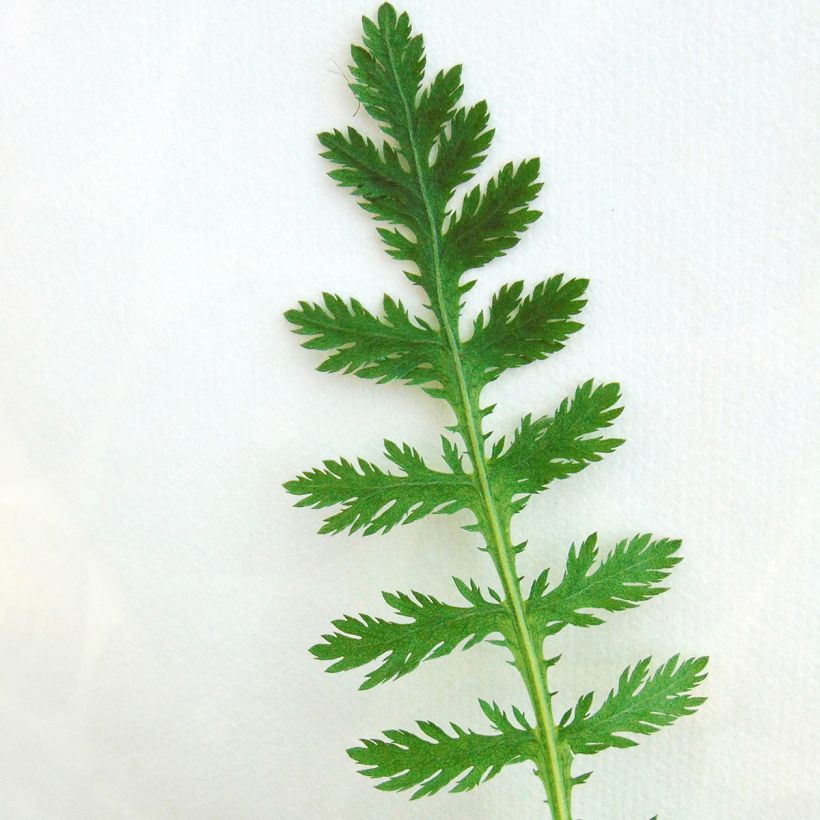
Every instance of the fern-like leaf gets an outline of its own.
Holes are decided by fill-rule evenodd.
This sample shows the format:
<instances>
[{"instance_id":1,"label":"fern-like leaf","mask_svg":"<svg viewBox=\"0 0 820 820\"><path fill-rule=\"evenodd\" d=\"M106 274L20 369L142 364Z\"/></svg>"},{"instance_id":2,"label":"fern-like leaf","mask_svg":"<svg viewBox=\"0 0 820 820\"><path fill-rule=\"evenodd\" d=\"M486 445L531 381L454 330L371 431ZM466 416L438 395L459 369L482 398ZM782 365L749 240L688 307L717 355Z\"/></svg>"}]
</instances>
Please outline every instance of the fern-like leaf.
<instances>
[{"instance_id":1,"label":"fern-like leaf","mask_svg":"<svg viewBox=\"0 0 820 820\"><path fill-rule=\"evenodd\" d=\"M637 741L624 735L649 735L674 722L680 717L692 714L706 699L688 694L706 678L707 657L694 658L681 662L676 654L649 676L650 657L641 660L631 670L628 666L621 675L616 689L612 690L600 708L594 714L589 714L594 695L590 692L580 698L574 709L566 712L560 722L560 736L576 754L593 754L610 747L625 748L637 745Z\"/></svg>"},{"instance_id":2,"label":"fern-like leaf","mask_svg":"<svg viewBox=\"0 0 820 820\"><path fill-rule=\"evenodd\" d=\"M596 568L592 570L598 554L596 533L588 537L577 550L573 544L568 555L564 577L555 588L545 593L547 578L546 571L534 582L527 603L527 612L533 624L542 636L554 634L568 625L586 627L604 623L601 617L585 610L599 610L615 612L635 607L640 603L664 592L667 588L661 585L673 568L681 560L676 554L682 544L679 540L661 539L653 541L650 534L637 535L631 539L620 541Z\"/></svg>"},{"instance_id":3,"label":"fern-like leaf","mask_svg":"<svg viewBox=\"0 0 820 820\"><path fill-rule=\"evenodd\" d=\"M346 616L333 622L337 631L323 636L323 642L311 648L311 653L321 661L335 661L326 669L330 673L361 667L385 655L380 665L367 674L360 688L368 689L411 672L426 660L446 656L460 645L466 650L492 634L502 632L508 627L509 615L501 605L485 599L475 584L467 585L456 578L457 587L471 605L467 607L446 604L434 597L415 592L409 595L404 593L383 593L384 598L397 614L410 620L399 622L390 621L364 614L358 617Z\"/></svg>"},{"instance_id":4,"label":"fern-like leaf","mask_svg":"<svg viewBox=\"0 0 820 820\"><path fill-rule=\"evenodd\" d=\"M457 186L470 180L474 175L475 169L483 162L492 140L494 133L493 129L488 128L489 114L486 103L482 101L468 109L458 109L450 122L449 133L443 132L439 140L435 160L431 170L431 174L435 189L440 193L440 207L443 212L452 197Z\"/></svg>"},{"instance_id":5,"label":"fern-like leaf","mask_svg":"<svg viewBox=\"0 0 820 820\"><path fill-rule=\"evenodd\" d=\"M481 312L475 321L473 335L464 346L464 357L468 367L475 371L477 380L484 383L494 380L506 369L521 366L543 358L562 349L569 335L581 329L581 324L570 319L587 304L583 296L589 281L584 279L571 279L564 281L562 275L557 275L538 285L527 296L523 296L524 283L519 281L503 286L493 298L486 317Z\"/></svg>"},{"instance_id":6,"label":"fern-like leaf","mask_svg":"<svg viewBox=\"0 0 820 820\"><path fill-rule=\"evenodd\" d=\"M423 223L424 215L423 202L410 174L400 164L398 154L388 143L384 143L381 150L369 139L365 138L352 128L348 128L347 136L336 130L318 135L325 150L321 155L338 166L328 174L343 187L351 188L359 200L360 206L380 220L417 229Z\"/></svg>"},{"instance_id":7,"label":"fern-like leaf","mask_svg":"<svg viewBox=\"0 0 820 820\"><path fill-rule=\"evenodd\" d=\"M451 723L452 734L429 721L418 721L420 735L404 730L388 730L383 733L387 739L362 739L362 745L348 750L349 756L361 766L360 774L383 780L376 787L386 791L401 791L415 788L412 800L433 794L454 783L450 791L461 792L474 788L498 774L504 767L533 758L536 753L533 731L527 727L516 728L498 707L481 701L481 707L499 733L490 735L476 733Z\"/></svg>"},{"instance_id":8,"label":"fern-like leaf","mask_svg":"<svg viewBox=\"0 0 820 820\"><path fill-rule=\"evenodd\" d=\"M409 17L405 12L398 16L390 4L385 3L379 9L376 23L363 17L364 48L354 45L351 49L353 64L350 69L355 81L351 85L351 89L367 111L398 144L406 157L412 155L414 140L413 124L409 109L413 109L422 84L425 64L423 40L420 35L412 35Z\"/></svg>"},{"instance_id":9,"label":"fern-like leaf","mask_svg":"<svg viewBox=\"0 0 820 820\"><path fill-rule=\"evenodd\" d=\"M594 387L591 380L578 387L572 399L566 398L553 415L534 420L528 415L523 419L507 449L503 451L504 439L499 440L494 447L492 464L500 483L506 487L510 495L530 495L541 491L553 480L562 479L581 470L590 463L597 461L623 443L623 439L592 437L593 433L609 426L621 412L621 408L615 406L619 398L620 386L615 382Z\"/></svg>"},{"instance_id":10,"label":"fern-like leaf","mask_svg":"<svg viewBox=\"0 0 820 820\"><path fill-rule=\"evenodd\" d=\"M285 316L295 327L295 332L312 337L302 345L306 348L334 352L317 368L324 372L343 372L383 382L399 379L418 385L444 381L442 364L444 353L439 335L423 320L411 317L402 303L385 295L383 302L384 317L379 318L375 316L354 299L348 304L340 297L325 293L322 304L300 302L300 307L287 312Z\"/></svg>"},{"instance_id":11,"label":"fern-like leaf","mask_svg":"<svg viewBox=\"0 0 820 820\"><path fill-rule=\"evenodd\" d=\"M331 460L284 485L300 498L296 506L337 507L319 531L377 533L434 513L470 512L464 529L477 533L499 576L500 591L454 580L468 605L454 605L420 593L384 593L398 620L363 614L340 618L312 651L332 672L369 666L362 687L367 689L415 670L422 662L486 640L508 648L528 693L534 724L513 708L514 723L497 705L479 701L494 730L489 734L421 722L417 732L391 730L348 751L365 775L382 781L377 787L390 791L412 790L415 799L448 787L457 792L474 787L510 764L531 759L554 818L573 818L572 791L590 775L572 773L573 756L636 743L629 735L648 734L693 711L704 700L689 693L704 678L705 659L671 660L650 676L648 659L627 670L596 712L591 714L593 694L584 695L556 726L548 673L558 658L544 658L543 639L570 624L583 627L602 623L602 613L626 610L664 591L663 582L677 561L679 542L642 535L620 542L600 561L595 535L570 550L561 582L549 589L546 570L524 595L517 557L525 544L512 541L511 519L535 493L597 461L623 442L600 434L620 413L618 384L584 383L549 416L525 416L510 438L494 437L484 424L492 408L483 404L482 389L506 370L552 356L581 326L575 318L585 303L587 280L552 276L528 291L520 280L499 288L489 307L472 320L472 335L463 339L465 294L474 283L470 273L510 250L539 215L532 202L541 188L538 159L506 164L485 184L458 195L484 160L493 137L486 102L462 108L461 66L439 72L426 87L423 39L412 32L408 16L384 2L375 20L363 19L364 43L352 46L352 91L387 138L377 142L352 129L323 133L319 138L334 181L349 189L373 218L389 255L401 261L406 276L425 291L429 322L410 314L401 303L387 296L378 316L356 301L326 294L322 303L303 302L287 315L307 348L326 352L320 371L348 373L381 382L402 380L449 404L452 437L442 436L442 469L432 469L413 447L384 442L389 468L366 461Z\"/></svg>"},{"instance_id":12,"label":"fern-like leaf","mask_svg":"<svg viewBox=\"0 0 820 820\"><path fill-rule=\"evenodd\" d=\"M417 148L422 158L427 162L431 150L453 116L455 108L463 91L461 83L461 66L455 66L446 72L440 71L435 77L430 86L421 93L417 102L415 116L415 137Z\"/></svg>"},{"instance_id":13,"label":"fern-like leaf","mask_svg":"<svg viewBox=\"0 0 820 820\"><path fill-rule=\"evenodd\" d=\"M515 167L511 162L504 166L497 176L491 179L483 193L480 187L475 187L465 197L459 214L453 217L445 234L446 242L444 258L447 269L456 274L480 267L503 254L519 242L519 236L541 213L528 207L542 186L538 181L539 159L530 159Z\"/></svg>"},{"instance_id":14,"label":"fern-like leaf","mask_svg":"<svg viewBox=\"0 0 820 820\"><path fill-rule=\"evenodd\" d=\"M333 534L349 529L351 533L362 530L364 535L386 532L398 524L406 524L433 513L452 513L475 504L475 489L471 478L463 473L448 473L430 469L416 450L405 444L400 446L385 440L385 455L404 475L395 475L364 459L359 459L356 465L345 459L323 461L324 469L309 470L283 485L288 492L302 497L295 505L317 508L342 505L343 509L326 519L319 532Z\"/></svg>"}]
</instances>

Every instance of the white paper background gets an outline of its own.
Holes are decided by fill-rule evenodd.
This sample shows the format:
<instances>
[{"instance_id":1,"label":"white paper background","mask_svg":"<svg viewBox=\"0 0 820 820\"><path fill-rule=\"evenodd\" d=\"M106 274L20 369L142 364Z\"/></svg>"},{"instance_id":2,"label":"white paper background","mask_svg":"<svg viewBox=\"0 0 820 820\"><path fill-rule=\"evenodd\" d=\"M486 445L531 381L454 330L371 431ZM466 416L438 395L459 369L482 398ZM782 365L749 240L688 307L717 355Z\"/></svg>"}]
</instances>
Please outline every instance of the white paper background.
<instances>
[{"instance_id":1,"label":"white paper background","mask_svg":"<svg viewBox=\"0 0 820 820\"><path fill-rule=\"evenodd\" d=\"M342 612L386 613L380 589L420 589L452 599L450 575L490 579L487 561L454 519L434 519L373 539L316 537L320 513L292 509L280 482L332 455L377 457L385 434L432 452L448 414L416 391L316 373L317 355L300 349L280 316L284 309L327 288L375 305L384 290L418 303L396 264L386 257L365 214L325 177L314 133L351 122L356 106L335 70L374 4L255 2L12 2L0 12L1 285L0 337L0 816L14 820L140 818L544 818L538 782L520 765L469 795L416 802L372 789L343 754L356 738L424 718L482 727L477 696L525 705L519 683L497 649L485 646L429 664L398 682L359 694L359 674L327 676L305 650ZM710 653L707 707L633 749L587 759L596 774L577 794L577 816L586 820L747 820L820 817L817 758L818 286L816 216L818 201L817 6L815 2L409 2L434 69L463 61L468 100L488 99L497 135L487 170L531 154L542 156L544 216L507 258L482 271L471 309L516 275L533 282L559 271L592 278L585 330L554 359L509 374L489 391L499 404L493 423L506 430L526 411L545 412L589 376L622 381L626 411L617 426L627 446L531 503L516 532L531 541L521 567L529 573L562 561L570 543L597 529L605 544L645 529L685 538L685 556L668 594L597 629L561 634L552 643L565 659L553 677L561 709L590 687L606 690L624 666L647 654Z\"/></svg>"}]
</instances>

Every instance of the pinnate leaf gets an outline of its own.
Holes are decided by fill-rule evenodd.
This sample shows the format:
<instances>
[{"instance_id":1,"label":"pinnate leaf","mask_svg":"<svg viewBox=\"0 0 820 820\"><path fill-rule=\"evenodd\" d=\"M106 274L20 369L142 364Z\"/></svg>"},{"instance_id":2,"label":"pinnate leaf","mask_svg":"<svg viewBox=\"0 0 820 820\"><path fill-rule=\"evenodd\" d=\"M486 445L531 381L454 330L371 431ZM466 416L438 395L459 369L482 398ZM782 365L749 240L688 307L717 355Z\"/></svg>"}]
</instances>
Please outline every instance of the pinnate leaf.
<instances>
[{"instance_id":1,"label":"pinnate leaf","mask_svg":"<svg viewBox=\"0 0 820 820\"><path fill-rule=\"evenodd\" d=\"M431 175L434 186L441 199L440 203L443 210L453 195L455 188L473 177L476 170L484 160L493 137L494 131L488 127L489 115L487 104L482 101L468 109L461 108L456 111L450 123L449 133L445 132L439 138L435 160L432 166Z\"/></svg>"},{"instance_id":2,"label":"pinnate leaf","mask_svg":"<svg viewBox=\"0 0 820 820\"><path fill-rule=\"evenodd\" d=\"M385 442L388 469L365 460L329 460L284 485L300 498L296 506L339 508L327 518L320 532L381 532L430 514L469 510L474 519L463 528L479 533L501 576L504 594L454 579L468 606L455 606L418 592L384 594L400 620L345 615L312 651L332 672L372 665L361 688L368 688L411 672L423 662L488 639L509 649L516 665L527 648L525 681L533 702L548 700L543 673L559 658L533 660L531 647L569 624L584 627L602 623L602 613L628 609L664 591L662 584L677 561L679 542L642 535L620 542L599 562L595 535L570 550L561 582L550 590L546 571L536 579L524 604L525 623L518 617L522 600L514 559L527 543L512 544L509 517L522 509L529 496L601 459L622 441L598 435L620 414L618 385L584 383L548 417L525 416L509 440L496 439L488 458L484 448L491 435L482 425L492 407L481 407L481 389L506 370L548 357L582 326L574 319L585 303L586 280L553 276L526 293L522 281L503 286L473 324L472 337L461 339L463 296L474 283L463 275L506 253L540 214L531 206L540 188L538 159L506 165L485 186L472 187L459 203L455 194L483 162L493 136L485 102L461 109L461 66L439 72L425 89L423 38L412 33L409 18L385 2L374 20L363 19L364 44L352 47L352 91L388 137L381 145L351 129L320 134L324 155L334 166L330 175L382 224L377 227L391 257L408 262L406 276L425 290L434 324L412 317L401 303L386 296L379 317L355 301L325 294L323 303L302 303L287 315L308 348L327 352L319 370L350 373L379 381L404 380L449 403L461 443L442 436L442 469L432 469L413 447ZM704 700L690 693L705 678L705 657L683 661L675 656L650 675L648 658L627 669L597 711L592 712L593 693L585 694L554 728L543 716L535 730L521 711L513 708L514 723L497 705L479 701L494 733L480 734L451 724L451 731L420 721L418 733L393 729L348 751L366 776L381 780L377 787L389 791L414 790L414 799L450 787L454 792L473 788L507 765L530 759L544 782L553 813L570 816L569 795L590 773L572 776L572 754L591 754L606 748L636 745L631 735L649 734L694 711ZM550 784L561 779L564 791Z\"/></svg>"},{"instance_id":3,"label":"pinnate leaf","mask_svg":"<svg viewBox=\"0 0 820 820\"><path fill-rule=\"evenodd\" d=\"M653 673L649 674L650 658L641 659L631 670L628 666L620 676L617 688L613 689L597 711L590 714L594 693L587 693L579 699L574 709L566 712L560 722L559 736L577 754L593 754L610 747L625 748L637 745L637 741L625 735L633 734L646 735L656 732L683 716L693 714L706 699L688 694L705 679L708 658L702 657L679 662L679 656L675 655Z\"/></svg>"},{"instance_id":4,"label":"pinnate leaf","mask_svg":"<svg viewBox=\"0 0 820 820\"><path fill-rule=\"evenodd\" d=\"M469 474L441 472L429 468L417 451L409 446L384 441L385 455L403 474L395 475L364 459L359 459L356 465L345 459L323 461L324 468L310 470L283 485L288 492L302 497L295 505L317 508L342 505L342 510L327 518L319 532L334 534L348 529L352 533L362 529L364 535L388 531L398 524L406 524L433 513L452 513L465 508L473 508L476 501L475 489Z\"/></svg>"},{"instance_id":5,"label":"pinnate leaf","mask_svg":"<svg viewBox=\"0 0 820 820\"><path fill-rule=\"evenodd\" d=\"M585 279L564 279L560 274L535 286L531 293L523 297L524 283L519 281L503 286L494 296L486 316L481 312L475 321L473 335L465 344L463 350L467 366L473 368L480 383L492 381L506 369L520 366L542 359L562 349L569 335L581 329L581 324L570 319L587 304L583 297L589 281Z\"/></svg>"},{"instance_id":6,"label":"pinnate leaf","mask_svg":"<svg viewBox=\"0 0 820 820\"><path fill-rule=\"evenodd\" d=\"M353 92L371 116L382 125L383 130L397 141L405 157L411 162L413 140L412 135L414 106L423 81L425 61L423 41L420 35L412 35L409 17L405 12L399 15L388 2L379 7L376 23L363 17L364 48L354 45L351 50L353 61L350 69L355 81L351 86Z\"/></svg>"},{"instance_id":7,"label":"pinnate leaf","mask_svg":"<svg viewBox=\"0 0 820 820\"><path fill-rule=\"evenodd\" d=\"M401 622L390 621L364 614L358 617L346 616L333 622L337 631L323 636L323 642L311 648L312 655L324 661L335 661L326 671L337 672L363 666L383 656L382 662L366 676L360 688L367 689L411 672L423 661L448 655L461 644L463 649L472 647L493 633L502 632L508 625L509 617L504 607L485 599L475 584L467 585L457 580L457 586L471 605L467 607L446 604L432 596L419 593L383 593L384 600L400 615L409 620Z\"/></svg>"},{"instance_id":8,"label":"pinnate leaf","mask_svg":"<svg viewBox=\"0 0 820 820\"><path fill-rule=\"evenodd\" d=\"M325 293L322 304L300 302L300 307L285 313L286 319L294 325L296 333L313 337L302 344L305 348L335 352L318 367L319 371L352 373L361 377L384 382L401 379L411 384L423 384L442 380L443 347L438 334L423 320L411 317L402 303L385 295L383 303L383 317L376 317L353 298L348 305L341 297Z\"/></svg>"},{"instance_id":9,"label":"pinnate leaf","mask_svg":"<svg viewBox=\"0 0 820 820\"><path fill-rule=\"evenodd\" d=\"M460 792L474 788L498 774L505 766L533 758L536 753L534 733L530 729L516 728L496 706L482 702L482 708L493 722L498 734L480 734L451 723L452 735L432 722L418 721L419 735L405 730L389 730L384 732L385 739L362 739L362 745L348 750L349 756L362 767L360 774L383 780L376 787L388 791L415 789L412 799L431 795L456 782L449 791Z\"/></svg>"},{"instance_id":10,"label":"pinnate leaf","mask_svg":"<svg viewBox=\"0 0 820 820\"><path fill-rule=\"evenodd\" d=\"M364 137L352 128L348 128L347 136L337 130L320 134L319 139L325 150L321 155L337 166L327 173L343 187L351 188L353 192L360 200L359 204L376 218L385 222L399 224L418 230L424 219L424 205L412 176L400 164L398 154L388 143L384 143L380 151L373 141Z\"/></svg>"},{"instance_id":11,"label":"pinnate leaf","mask_svg":"<svg viewBox=\"0 0 820 820\"><path fill-rule=\"evenodd\" d=\"M484 191L478 185L465 196L459 214L452 218L444 236L444 253L445 267L455 275L484 265L493 259L502 256L519 241L519 236L541 213L528 207L542 186L537 180L540 164L538 159L530 159L516 166L509 162L488 184Z\"/></svg>"},{"instance_id":12,"label":"pinnate leaf","mask_svg":"<svg viewBox=\"0 0 820 820\"><path fill-rule=\"evenodd\" d=\"M445 72L441 71L437 74L429 87L422 91L417 102L414 119L417 148L426 165L433 146L444 131L445 127L454 115L454 111L463 91L461 83L461 66L456 66Z\"/></svg>"},{"instance_id":13,"label":"pinnate leaf","mask_svg":"<svg viewBox=\"0 0 820 820\"><path fill-rule=\"evenodd\" d=\"M568 625L587 627L603 623L603 618L586 610L600 610L615 612L635 607L640 603L667 590L662 584L673 568L681 560L676 554L682 544L679 540L661 539L653 541L650 534L637 535L631 539L620 541L596 568L592 569L598 554L597 537L594 533L586 539L577 550L573 544L568 555L564 577L555 588L545 593L546 573L542 573L533 585L527 604L527 613L535 629L543 636L554 634Z\"/></svg>"},{"instance_id":14,"label":"pinnate leaf","mask_svg":"<svg viewBox=\"0 0 820 820\"><path fill-rule=\"evenodd\" d=\"M621 412L621 408L615 406L620 397L620 386L616 383L603 384L595 387L591 379L577 388L572 399L565 399L554 414L533 420L531 416L524 417L505 451L503 438L494 445L491 464L499 483L506 488L510 496L536 493L544 489L552 480L564 478L583 469L587 464L601 460L604 454L611 452L622 443L621 439L597 437L592 436L596 431L608 427Z\"/></svg>"}]
</instances>

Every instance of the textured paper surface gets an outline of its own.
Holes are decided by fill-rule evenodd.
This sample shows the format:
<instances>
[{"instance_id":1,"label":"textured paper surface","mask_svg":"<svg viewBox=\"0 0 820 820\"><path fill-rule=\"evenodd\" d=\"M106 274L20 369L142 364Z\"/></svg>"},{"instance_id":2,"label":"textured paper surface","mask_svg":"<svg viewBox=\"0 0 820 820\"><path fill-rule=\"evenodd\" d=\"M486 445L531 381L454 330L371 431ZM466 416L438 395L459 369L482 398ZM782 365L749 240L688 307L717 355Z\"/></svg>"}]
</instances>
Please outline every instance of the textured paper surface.
<instances>
[{"instance_id":1,"label":"textured paper surface","mask_svg":"<svg viewBox=\"0 0 820 820\"><path fill-rule=\"evenodd\" d=\"M326 289L356 296L373 308L384 291L418 302L352 198L326 178L314 134L350 122L357 108L336 71L374 3L197 2L5 2L0 33L2 187L0 191L0 816L14 820L416 818L544 818L538 782L520 765L472 793L413 802L372 789L343 754L356 739L421 718L482 726L476 697L523 705L521 686L497 649L487 646L427 664L398 682L359 694L357 673L328 677L305 650L341 613L384 612L379 590L414 589L445 595L452 575L490 580L488 562L454 520L430 519L379 538L318 537L319 513L294 510L278 485L326 456L378 456L383 435L431 449L448 415L417 391L315 373L316 355L300 349L280 317L283 310ZM562 561L570 543L597 529L604 543L644 530L684 538L685 561L672 576L672 591L593 630L561 633L552 643L565 659L553 677L560 709L589 688L607 689L624 666L647 654L710 653L712 660L704 710L632 749L585 759L596 774L577 794L577 816L586 820L769 820L820 816L817 761L818 301L816 56L818 12L814 2L410 2L433 69L463 61L467 99L487 98L497 134L486 170L532 154L542 156L544 216L507 258L483 270L470 307L515 276L533 282L560 271L592 278L584 330L553 360L509 373L491 389L497 426L511 426L526 410L546 411L589 376L622 381L624 448L530 503L516 530L531 541L521 567L529 573Z\"/></svg>"}]
</instances>

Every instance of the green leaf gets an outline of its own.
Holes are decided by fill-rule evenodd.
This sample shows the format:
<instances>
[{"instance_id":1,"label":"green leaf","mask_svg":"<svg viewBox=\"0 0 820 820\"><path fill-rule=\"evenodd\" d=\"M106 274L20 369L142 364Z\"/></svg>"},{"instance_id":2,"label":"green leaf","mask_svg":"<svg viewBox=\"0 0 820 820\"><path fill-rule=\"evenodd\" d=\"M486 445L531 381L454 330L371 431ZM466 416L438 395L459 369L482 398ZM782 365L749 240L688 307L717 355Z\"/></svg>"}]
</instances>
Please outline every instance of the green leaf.
<instances>
[{"instance_id":1,"label":"green leaf","mask_svg":"<svg viewBox=\"0 0 820 820\"><path fill-rule=\"evenodd\" d=\"M383 593L384 600L400 615L410 620L394 622L364 614L358 618L347 616L332 623L338 631L323 636L323 642L311 648L312 655L323 661L335 661L326 671L335 672L361 667L385 655L380 665L368 673L360 688L368 689L411 672L423 661L445 656L461 645L464 650L476 645L492 633L501 632L508 627L509 617L504 607L485 599L474 582L468 586L456 578L456 584L471 606L463 607L443 603L435 597L418 593Z\"/></svg>"},{"instance_id":2,"label":"green leaf","mask_svg":"<svg viewBox=\"0 0 820 820\"><path fill-rule=\"evenodd\" d=\"M470 180L485 158L495 132L488 128L489 114L486 102L482 101L468 109L460 109L456 111L450 123L449 134L445 132L441 135L438 143L436 157L432 167L432 181L441 198L440 205L443 210L453 195L455 188L459 185Z\"/></svg>"},{"instance_id":3,"label":"green leaf","mask_svg":"<svg viewBox=\"0 0 820 820\"><path fill-rule=\"evenodd\" d=\"M390 4L381 5L376 21L363 18L364 46L352 46L352 91L395 144L378 147L351 129L346 138L338 131L320 136L328 159L340 166L330 174L360 197L360 204L381 220L400 227L378 229L391 257L415 263L419 272L405 271L411 280L425 289L435 315L452 311L471 284L459 282L461 274L505 253L540 213L527 207L542 186L537 181L539 163L536 158L517 165L507 164L482 192L479 186L466 195L460 207L447 211L456 186L471 178L492 140L486 104L481 102L468 109L456 109L462 93L460 65L436 75L429 87L422 90L425 62L422 36L413 34L407 14L398 15Z\"/></svg>"},{"instance_id":4,"label":"green leaf","mask_svg":"<svg viewBox=\"0 0 820 820\"><path fill-rule=\"evenodd\" d=\"M621 675L616 689L611 691L599 710L589 715L594 693L588 693L579 699L574 710L569 710L560 721L560 737L577 754L593 754L610 747L625 748L637 745L637 741L623 735L649 735L672 723L680 717L691 714L706 700L702 697L695 697L688 694L706 678L707 657L693 658L680 663L676 654L650 676L649 672L650 658L642 659L632 670L628 666Z\"/></svg>"},{"instance_id":5,"label":"green leaf","mask_svg":"<svg viewBox=\"0 0 820 820\"><path fill-rule=\"evenodd\" d=\"M470 339L462 338L464 295L475 283L467 273L506 253L540 214L531 204L540 190L538 159L506 165L484 186L473 187L460 201L456 194L483 162L493 137L486 102L462 108L461 67L439 72L426 88L423 40L411 31L409 18L385 2L375 20L363 19L364 44L352 47L352 90L387 137L382 145L351 129L319 135L335 181L349 189L375 218L389 255L406 263L405 276L425 290L431 323L410 315L401 303L386 296L382 312L369 312L360 302L326 294L322 303L303 302L287 315L308 348L327 352L319 370L350 373L379 381L403 380L449 403L453 438L442 436L441 469L432 469L412 447L384 442L390 468L365 461L331 460L285 484L286 489L300 497L297 506L335 508L320 531L377 533L431 514L468 510L472 517L463 528L478 534L498 573L502 591L453 579L468 605L455 606L419 592L383 594L399 618L387 619L364 614L339 618L311 651L334 671L368 666L362 689L405 675L425 661L486 640L509 649L535 708L533 725L514 707L511 720L495 703L479 702L492 727L490 734L420 722L420 733L392 730L348 752L385 791L412 790L417 798L450 786L454 792L472 788L509 764L532 759L554 816L571 817L571 793L590 773L572 774L573 755L636 744L630 735L650 733L693 711L704 700L689 694L703 679L706 659L671 660L650 676L648 659L625 671L618 685L592 714L593 694L584 695L556 726L550 717L549 669L561 657L543 657L542 640L568 625L589 626L602 622L603 613L628 609L664 591L663 583L677 561L679 542L642 535L620 542L600 561L595 535L570 550L561 582L549 589L547 571L539 575L525 599L515 558L527 543L513 541L509 522L533 494L601 459L623 442L599 434L620 414L618 385L584 383L548 417L525 416L509 439L497 438L484 426L492 407L482 406L482 388L509 369L543 359L560 349L581 326L575 318L585 303L586 280L554 276L528 291L521 281L503 286L474 321Z\"/></svg>"},{"instance_id":6,"label":"green leaf","mask_svg":"<svg viewBox=\"0 0 820 820\"><path fill-rule=\"evenodd\" d=\"M429 88L423 90L416 105L415 122L416 144L425 164L429 164L429 154L435 143L444 132L445 127L454 115L455 108L463 92L461 81L461 65L452 68L447 72L439 71Z\"/></svg>"},{"instance_id":7,"label":"green leaf","mask_svg":"<svg viewBox=\"0 0 820 820\"><path fill-rule=\"evenodd\" d=\"M348 529L352 533L362 529L364 535L388 531L398 524L406 524L433 513L442 514L475 507L476 492L470 475L435 471L428 467L417 451L405 444L400 446L385 440L385 456L404 473L396 476L361 458L356 465L345 459L323 461L324 469L313 469L286 483L284 487L290 493L304 497L295 505L317 508L342 505L342 510L326 519L319 532L334 534Z\"/></svg>"},{"instance_id":8,"label":"green leaf","mask_svg":"<svg viewBox=\"0 0 820 820\"><path fill-rule=\"evenodd\" d=\"M385 382L398 379L417 385L443 381L442 366L445 352L438 333L420 318L411 318L403 304L385 295L383 303L384 317L377 318L354 299L348 305L341 297L324 293L324 305L300 302L300 307L285 313L285 318L296 327L295 333L314 337L302 344L304 348L335 352L319 365L319 371L351 373L360 377Z\"/></svg>"},{"instance_id":9,"label":"green leaf","mask_svg":"<svg viewBox=\"0 0 820 820\"><path fill-rule=\"evenodd\" d=\"M384 143L381 150L369 139L365 138L352 128L348 128L347 138L338 130L319 134L319 140L326 150L320 155L338 166L327 173L341 186L350 188L360 200L359 204L377 219L419 230L425 217L423 201L411 175L401 166L398 154L389 144Z\"/></svg>"},{"instance_id":10,"label":"green leaf","mask_svg":"<svg viewBox=\"0 0 820 820\"><path fill-rule=\"evenodd\" d=\"M534 733L530 729L516 728L496 706L481 702L482 708L491 720L495 717L497 734L479 734L451 723L453 735L431 722L419 721L420 735L404 730L388 730L383 733L387 739L362 739L362 745L348 750L349 756L361 766L360 774L384 780L376 787L386 791L401 791L415 788L412 799L431 795L456 782L449 791L460 792L472 789L496 775L506 766L532 759L536 754Z\"/></svg>"},{"instance_id":11,"label":"green leaf","mask_svg":"<svg viewBox=\"0 0 820 820\"><path fill-rule=\"evenodd\" d=\"M553 416L546 416L533 421L530 415L525 416L506 450L503 437L494 445L491 466L498 481L507 491L510 497L523 494L528 495L540 492L553 480L562 479L581 470L590 463L600 461L603 455L612 451L622 443L621 439L592 437L592 433L609 426L623 409L615 406L620 397L620 386L615 382L594 387L591 380L578 387L572 399L565 399Z\"/></svg>"},{"instance_id":12,"label":"green leaf","mask_svg":"<svg viewBox=\"0 0 820 820\"><path fill-rule=\"evenodd\" d=\"M464 345L463 352L468 365L474 369L481 383L492 381L508 368L517 367L542 359L562 349L569 335L581 329L581 324L570 319L587 304L583 297L588 283L587 279L570 279L565 282L560 274L536 286L531 293L522 298L524 283L519 281L503 286L493 298L486 318L481 312L475 321L473 335Z\"/></svg>"},{"instance_id":13,"label":"green leaf","mask_svg":"<svg viewBox=\"0 0 820 820\"><path fill-rule=\"evenodd\" d=\"M681 541L667 539L651 540L651 534L636 535L633 539L620 541L596 568L592 570L598 554L596 534L591 534L576 551L574 544L570 550L563 579L556 587L545 594L546 573L542 573L533 585L527 604L527 612L532 624L542 636L552 635L568 625L586 627L604 623L602 618L585 610L593 609L615 612L635 607L640 603L664 592L668 588L660 585L668 576L674 566L682 560L676 555L681 545Z\"/></svg>"},{"instance_id":14,"label":"green leaf","mask_svg":"<svg viewBox=\"0 0 820 820\"><path fill-rule=\"evenodd\" d=\"M385 3L379 9L376 23L363 17L364 48L354 45L351 50L353 64L350 69L355 81L351 86L353 92L371 116L380 123L384 131L398 142L403 154L409 159L413 152L412 115L423 79L425 62L423 41L420 35L412 36L409 18L405 12L398 16L391 4Z\"/></svg>"},{"instance_id":15,"label":"green leaf","mask_svg":"<svg viewBox=\"0 0 820 820\"><path fill-rule=\"evenodd\" d=\"M542 186L537 180L540 164L538 159L529 159L516 167L511 163L506 164L497 176L491 179L483 193L478 185L465 196L459 214L452 218L444 236L444 264L448 271L458 274L484 265L493 259L502 256L519 241L519 236L541 213L527 207Z\"/></svg>"}]
</instances>

